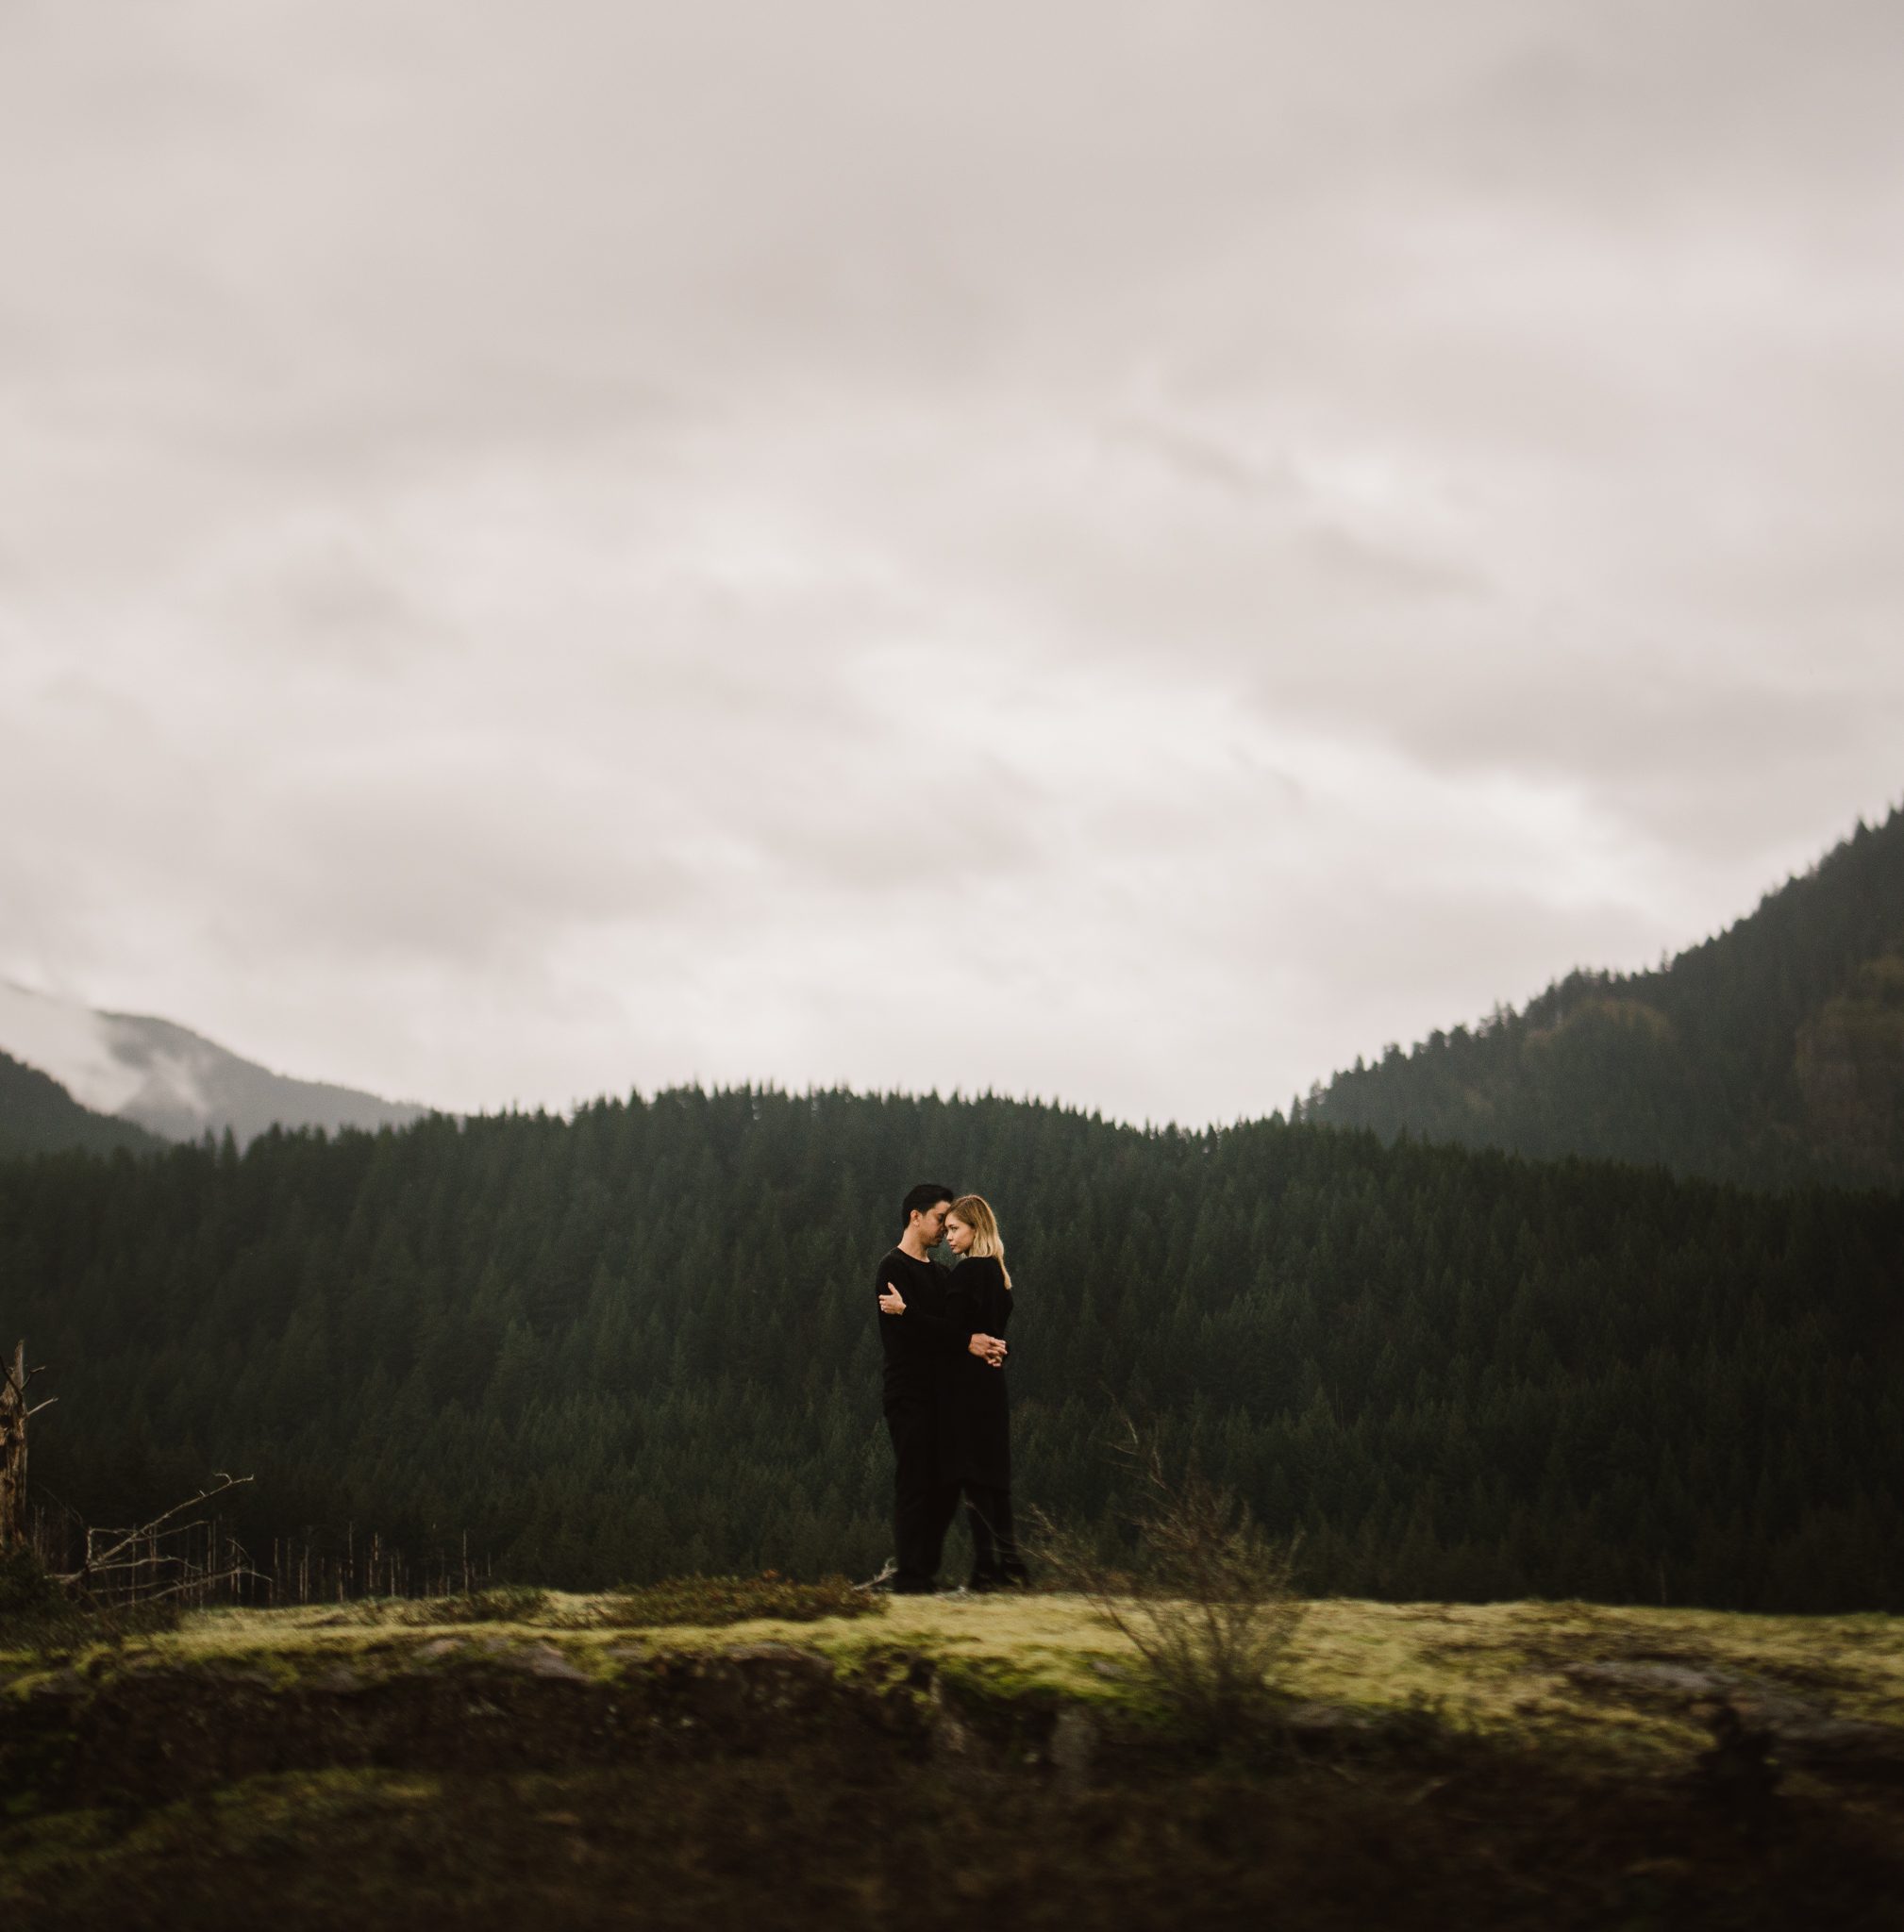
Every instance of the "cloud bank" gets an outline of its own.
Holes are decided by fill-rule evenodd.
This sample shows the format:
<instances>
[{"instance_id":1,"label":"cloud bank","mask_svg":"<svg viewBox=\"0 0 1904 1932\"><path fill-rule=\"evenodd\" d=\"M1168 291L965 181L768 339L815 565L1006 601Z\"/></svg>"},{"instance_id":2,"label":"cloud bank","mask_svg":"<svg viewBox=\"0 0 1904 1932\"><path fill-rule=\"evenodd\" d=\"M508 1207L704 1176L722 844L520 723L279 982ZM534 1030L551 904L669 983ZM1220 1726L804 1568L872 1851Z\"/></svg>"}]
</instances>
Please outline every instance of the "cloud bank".
<instances>
[{"instance_id":1,"label":"cloud bank","mask_svg":"<svg viewBox=\"0 0 1904 1932\"><path fill-rule=\"evenodd\" d=\"M109 3L8 8L0 36L0 975L106 1008L165 1013L271 1066L464 1108L695 1078L1043 1092L1129 1117L1198 1121L1265 1111L1339 1063L1524 995L1576 962L1636 965L1702 937L1904 788L1900 191L1904 19L1879 7L1452 5L628 5Z\"/></svg>"}]
</instances>

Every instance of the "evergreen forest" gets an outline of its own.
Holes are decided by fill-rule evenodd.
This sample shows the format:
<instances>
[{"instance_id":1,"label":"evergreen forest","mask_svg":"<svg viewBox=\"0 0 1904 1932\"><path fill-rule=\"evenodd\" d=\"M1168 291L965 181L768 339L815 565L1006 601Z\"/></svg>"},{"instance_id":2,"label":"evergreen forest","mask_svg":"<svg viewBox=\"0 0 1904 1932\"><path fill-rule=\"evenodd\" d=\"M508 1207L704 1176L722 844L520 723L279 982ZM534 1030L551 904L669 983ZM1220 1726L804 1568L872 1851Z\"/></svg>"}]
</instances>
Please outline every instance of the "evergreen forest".
<instances>
[{"instance_id":1,"label":"evergreen forest","mask_svg":"<svg viewBox=\"0 0 1904 1932\"><path fill-rule=\"evenodd\" d=\"M0 1158L61 1147L79 1147L102 1153L120 1146L135 1152L152 1152L166 1143L133 1123L92 1111L75 1100L66 1088L46 1074L0 1050Z\"/></svg>"},{"instance_id":2,"label":"evergreen forest","mask_svg":"<svg viewBox=\"0 0 1904 1932\"><path fill-rule=\"evenodd\" d=\"M25 1337L58 1404L34 1421L34 1493L100 1524L139 1522L218 1470L257 1477L238 1504L245 1541L376 1536L421 1559L467 1543L497 1575L578 1589L695 1573L872 1574L887 1555L890 1477L870 1272L897 1232L896 1201L921 1177L984 1191L1000 1213L1020 1303L1010 1332L1016 1491L1063 1523L1115 1539L1122 1508L1106 1428L1117 1404L1241 1491L1274 1533L1300 1536L1304 1582L1313 1591L1435 1600L1545 1597L1796 1610L1904 1608L1904 1201L1893 1191L1762 1192L1579 1158L1551 1162L1270 1118L1216 1131L1144 1130L1024 1102L691 1089L585 1106L573 1116L433 1117L395 1132L267 1134L254 1141L0 1161L0 1338Z\"/></svg>"},{"instance_id":3,"label":"evergreen forest","mask_svg":"<svg viewBox=\"0 0 1904 1932\"><path fill-rule=\"evenodd\" d=\"M1853 1185L1904 1186L1904 811L1894 810L1880 827L1862 826L1806 873L1767 896L1753 914L1655 971L1628 974L1576 971L1519 1010L1502 1008L1477 1028L1437 1032L1405 1054L1398 1044L1318 1086L1292 1110L1309 1121L1508 1149L1542 1158L1575 1154L1648 1163L1755 1187L1790 1188L1823 1180Z\"/></svg>"}]
</instances>

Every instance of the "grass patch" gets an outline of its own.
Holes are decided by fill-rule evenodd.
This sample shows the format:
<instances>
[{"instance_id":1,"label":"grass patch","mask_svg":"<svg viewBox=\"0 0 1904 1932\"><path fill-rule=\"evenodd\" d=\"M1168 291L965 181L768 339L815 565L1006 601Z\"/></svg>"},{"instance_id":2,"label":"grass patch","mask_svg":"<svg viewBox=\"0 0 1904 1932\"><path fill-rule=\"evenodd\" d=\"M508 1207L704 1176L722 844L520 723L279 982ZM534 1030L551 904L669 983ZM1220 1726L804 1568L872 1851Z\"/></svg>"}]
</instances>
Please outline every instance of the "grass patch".
<instances>
[{"instance_id":1,"label":"grass patch","mask_svg":"<svg viewBox=\"0 0 1904 1932\"><path fill-rule=\"evenodd\" d=\"M613 1592L595 1606L588 1621L596 1625L620 1628L713 1627L760 1620L805 1623L884 1615L886 1599L856 1589L843 1576L803 1585L769 1573L758 1577L687 1578Z\"/></svg>"},{"instance_id":2,"label":"grass patch","mask_svg":"<svg viewBox=\"0 0 1904 1932\"><path fill-rule=\"evenodd\" d=\"M235 1635L241 1618L247 1628L298 1627L314 1631L441 1629L477 1624L579 1634L593 1630L717 1628L755 1621L805 1624L883 1616L887 1600L855 1589L843 1576L806 1585L768 1573L757 1577L690 1577L580 1597L525 1586L509 1586L437 1598L365 1600L315 1611L222 1613Z\"/></svg>"},{"instance_id":3,"label":"grass patch","mask_svg":"<svg viewBox=\"0 0 1904 1932\"><path fill-rule=\"evenodd\" d=\"M404 1600L378 1606L379 1613L403 1625L417 1626L488 1623L532 1624L542 1619L550 1605L548 1591L527 1586L509 1586L434 1599Z\"/></svg>"}]
</instances>

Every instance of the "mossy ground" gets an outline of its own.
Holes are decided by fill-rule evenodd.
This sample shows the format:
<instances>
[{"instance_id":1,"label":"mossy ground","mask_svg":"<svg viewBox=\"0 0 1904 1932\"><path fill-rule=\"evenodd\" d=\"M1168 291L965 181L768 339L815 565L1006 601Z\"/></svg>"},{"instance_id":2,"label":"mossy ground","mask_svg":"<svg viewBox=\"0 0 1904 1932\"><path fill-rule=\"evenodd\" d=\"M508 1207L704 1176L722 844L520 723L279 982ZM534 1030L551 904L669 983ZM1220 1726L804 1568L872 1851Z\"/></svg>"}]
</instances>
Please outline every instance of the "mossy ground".
<instances>
[{"instance_id":1,"label":"mossy ground","mask_svg":"<svg viewBox=\"0 0 1904 1932\"><path fill-rule=\"evenodd\" d=\"M899 1600L865 1618L630 1627L602 1623L603 1600L548 1593L520 1620L418 1624L408 1605L192 1615L176 1631L54 1657L0 1658L14 1699L54 1675L102 1683L123 1671L204 1667L208 1699L242 1674L258 1697L351 1673L456 1669L506 1654L548 1654L604 1685L653 1657L708 1655L776 1641L827 1655L845 1677L889 1678L906 1659L928 1659L952 1694L994 1709L1082 1706L1155 1740L1071 1787L1002 1756L982 1765L814 1737L781 1748L535 1773L368 1765L244 1777L159 1803L50 1807L15 1790L0 1831L0 1907L10 1924L250 1924L264 1900L280 1928L330 1924L502 1925L534 1911L560 1924L1177 1924L1888 1926L1904 1924L1904 1793L1790 1775L1772 1807L1737 1814L1701 1787L1693 1761L1712 1742L1682 1704L1627 1700L1569 1678L1566 1666L1608 1660L1664 1661L1722 1669L1861 1718L1904 1723L1904 1620L1764 1618L1552 1603L1478 1607L1321 1602L1309 1607L1279 1688L1290 1699L1434 1717L1372 1754L1301 1759L1279 1746L1211 1757L1171 1747L1130 1647L1080 1600L1058 1597Z\"/></svg>"},{"instance_id":2,"label":"mossy ground","mask_svg":"<svg viewBox=\"0 0 1904 1932\"><path fill-rule=\"evenodd\" d=\"M1584 1604L1407 1605L1327 1599L1311 1605L1287 1655L1279 1688L1291 1698L1386 1708L1428 1701L1466 1729L1680 1748L1691 1732L1666 1720L1638 1723L1561 1674L1564 1666L1616 1657L1713 1665L1827 1701L1841 1714L1904 1724L1904 1619L1877 1615L1830 1618L1776 1617L1679 1609L1610 1608ZM188 1614L177 1630L39 1657L0 1648L0 1676L132 1656L185 1662L227 1659L294 1674L362 1653L406 1650L447 1638L553 1643L582 1668L613 1669L608 1655L636 1645L675 1653L778 1641L820 1652L848 1669L868 1656L904 1649L977 1667L997 1686L1056 1691L1070 1699L1116 1706L1140 1694L1138 1661L1127 1641L1080 1598L1054 1595L887 1599L885 1614L843 1619L753 1618L713 1627L701 1623L628 1624L617 1598L548 1592L523 1617L427 1622L417 1604L394 1602L261 1611L232 1609Z\"/></svg>"}]
</instances>

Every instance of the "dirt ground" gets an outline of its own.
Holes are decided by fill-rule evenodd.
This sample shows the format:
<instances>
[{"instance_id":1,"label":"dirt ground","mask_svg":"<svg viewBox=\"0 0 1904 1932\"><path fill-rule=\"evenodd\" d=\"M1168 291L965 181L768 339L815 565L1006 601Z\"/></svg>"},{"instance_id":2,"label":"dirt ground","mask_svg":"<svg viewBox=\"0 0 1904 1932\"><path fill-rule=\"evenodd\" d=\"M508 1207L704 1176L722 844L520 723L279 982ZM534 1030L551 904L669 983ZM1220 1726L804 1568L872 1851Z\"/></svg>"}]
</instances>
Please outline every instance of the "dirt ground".
<instances>
[{"instance_id":1,"label":"dirt ground","mask_svg":"<svg viewBox=\"0 0 1904 1932\"><path fill-rule=\"evenodd\" d=\"M1897 1755L1900 1635L1888 1620L1718 1619L1562 1606L1316 1606L1290 1659L1283 1704L1224 1745L1192 1745L1160 1722L1126 1647L1075 1602L1037 1598L1018 1605L925 1603L850 1624L639 1633L592 1630L582 1600L556 1601L536 1626L432 1631L369 1611L209 1617L155 1642L0 1666L0 1917L10 1926L1180 1926L1904 1927L1904 1756Z\"/></svg>"}]
</instances>

